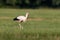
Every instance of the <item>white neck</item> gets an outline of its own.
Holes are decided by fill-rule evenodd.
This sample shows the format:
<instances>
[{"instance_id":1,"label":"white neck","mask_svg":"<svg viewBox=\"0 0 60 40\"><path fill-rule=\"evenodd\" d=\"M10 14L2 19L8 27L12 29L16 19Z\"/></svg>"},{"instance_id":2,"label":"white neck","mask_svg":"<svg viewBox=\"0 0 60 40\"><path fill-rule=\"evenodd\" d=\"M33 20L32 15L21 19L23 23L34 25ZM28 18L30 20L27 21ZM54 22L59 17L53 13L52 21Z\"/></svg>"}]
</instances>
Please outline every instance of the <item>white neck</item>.
<instances>
[{"instance_id":1,"label":"white neck","mask_svg":"<svg viewBox=\"0 0 60 40\"><path fill-rule=\"evenodd\" d=\"M27 11L26 16L27 19L29 14L29 13Z\"/></svg>"}]
</instances>

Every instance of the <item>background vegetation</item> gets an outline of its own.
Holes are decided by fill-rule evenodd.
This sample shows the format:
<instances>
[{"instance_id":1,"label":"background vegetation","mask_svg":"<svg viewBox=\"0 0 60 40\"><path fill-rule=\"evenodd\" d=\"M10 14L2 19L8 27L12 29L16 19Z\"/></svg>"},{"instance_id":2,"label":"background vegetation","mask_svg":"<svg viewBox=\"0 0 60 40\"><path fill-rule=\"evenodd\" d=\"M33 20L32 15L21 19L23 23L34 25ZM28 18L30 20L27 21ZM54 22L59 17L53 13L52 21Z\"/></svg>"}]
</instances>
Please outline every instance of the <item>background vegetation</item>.
<instances>
[{"instance_id":1,"label":"background vegetation","mask_svg":"<svg viewBox=\"0 0 60 40\"><path fill-rule=\"evenodd\" d=\"M46 7L50 7L55 8L59 7L60 9L60 0L0 0L0 7L6 7L19 8L35 8Z\"/></svg>"}]
</instances>

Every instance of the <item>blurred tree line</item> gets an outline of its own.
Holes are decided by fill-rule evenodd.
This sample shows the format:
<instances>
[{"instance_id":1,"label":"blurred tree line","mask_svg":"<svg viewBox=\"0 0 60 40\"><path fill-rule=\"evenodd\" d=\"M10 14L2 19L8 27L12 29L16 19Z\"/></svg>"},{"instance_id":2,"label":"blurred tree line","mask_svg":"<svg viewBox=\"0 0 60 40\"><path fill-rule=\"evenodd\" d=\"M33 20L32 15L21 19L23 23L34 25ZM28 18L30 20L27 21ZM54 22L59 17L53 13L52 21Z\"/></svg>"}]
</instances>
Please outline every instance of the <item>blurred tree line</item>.
<instances>
[{"instance_id":1,"label":"blurred tree line","mask_svg":"<svg viewBox=\"0 0 60 40\"><path fill-rule=\"evenodd\" d=\"M6 7L19 8L34 8L47 7L51 7L55 8L60 7L60 0L0 0L0 7Z\"/></svg>"}]
</instances>

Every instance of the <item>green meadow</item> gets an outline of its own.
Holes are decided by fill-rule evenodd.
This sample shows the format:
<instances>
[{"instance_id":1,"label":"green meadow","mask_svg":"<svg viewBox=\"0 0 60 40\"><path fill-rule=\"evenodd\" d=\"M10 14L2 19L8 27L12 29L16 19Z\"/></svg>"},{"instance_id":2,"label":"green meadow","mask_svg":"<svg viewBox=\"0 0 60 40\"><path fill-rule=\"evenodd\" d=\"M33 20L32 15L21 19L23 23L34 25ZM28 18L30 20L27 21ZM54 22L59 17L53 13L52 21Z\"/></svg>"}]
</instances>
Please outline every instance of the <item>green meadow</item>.
<instances>
[{"instance_id":1,"label":"green meadow","mask_svg":"<svg viewBox=\"0 0 60 40\"><path fill-rule=\"evenodd\" d=\"M60 9L4 9L0 8L0 40L60 40ZM29 11L29 16L28 20L24 23L21 23L22 27L23 25L23 30L21 30L18 24L20 23L13 21L13 17L14 18L20 15L25 15L26 11Z\"/></svg>"}]
</instances>

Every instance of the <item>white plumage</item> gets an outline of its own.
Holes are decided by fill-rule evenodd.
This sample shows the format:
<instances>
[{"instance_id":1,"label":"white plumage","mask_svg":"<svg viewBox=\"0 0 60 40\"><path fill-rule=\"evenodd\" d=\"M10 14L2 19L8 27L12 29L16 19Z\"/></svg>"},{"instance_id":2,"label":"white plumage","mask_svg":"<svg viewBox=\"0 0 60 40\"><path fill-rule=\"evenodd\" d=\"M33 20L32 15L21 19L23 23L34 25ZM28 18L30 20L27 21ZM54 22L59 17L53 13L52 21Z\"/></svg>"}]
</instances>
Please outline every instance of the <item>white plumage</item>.
<instances>
[{"instance_id":1,"label":"white plumage","mask_svg":"<svg viewBox=\"0 0 60 40\"><path fill-rule=\"evenodd\" d=\"M25 16L19 16L13 19L15 21L17 21L21 23L21 22L25 22L28 18L29 14L28 11ZM21 24L19 24L20 28L24 29L23 28L22 26L21 28Z\"/></svg>"},{"instance_id":2,"label":"white plumage","mask_svg":"<svg viewBox=\"0 0 60 40\"><path fill-rule=\"evenodd\" d=\"M25 16L19 16L15 18L14 17L14 21L24 22L28 19L29 13L27 12Z\"/></svg>"}]
</instances>

